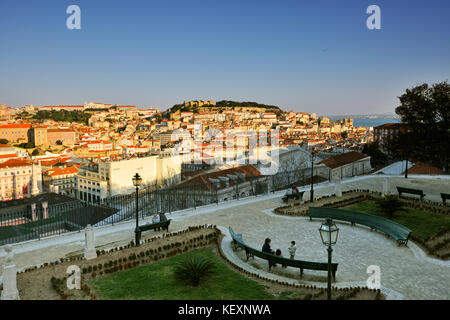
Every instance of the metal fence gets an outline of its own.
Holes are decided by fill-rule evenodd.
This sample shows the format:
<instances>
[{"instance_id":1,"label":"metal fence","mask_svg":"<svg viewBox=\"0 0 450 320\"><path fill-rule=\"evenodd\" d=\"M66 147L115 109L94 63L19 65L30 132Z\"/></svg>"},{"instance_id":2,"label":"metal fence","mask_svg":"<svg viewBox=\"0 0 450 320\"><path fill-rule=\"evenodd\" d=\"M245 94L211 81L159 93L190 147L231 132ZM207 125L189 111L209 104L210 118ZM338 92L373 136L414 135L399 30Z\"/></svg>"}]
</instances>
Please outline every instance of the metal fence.
<instances>
[{"instance_id":1,"label":"metal fence","mask_svg":"<svg viewBox=\"0 0 450 320\"><path fill-rule=\"evenodd\" d=\"M0 245L11 243L15 243L29 240L38 239L49 236L58 235L72 231L78 231L83 229L89 224L95 224L106 219L118 211L116 209L100 206L94 206L78 201L74 201L64 204L50 205L45 208L39 203L34 209L29 206L24 208L11 210L3 209L0 213Z\"/></svg>"},{"instance_id":2,"label":"metal fence","mask_svg":"<svg viewBox=\"0 0 450 320\"><path fill-rule=\"evenodd\" d=\"M51 205L45 210L39 204L33 209L29 207L19 210L0 210L0 245L41 238L73 231L81 231L89 224L96 226L111 225L136 218L136 194L134 193L113 196L96 203L89 203L79 200L63 204ZM278 173L274 175L254 177L233 181L228 185L218 188L214 183L179 187L175 186L154 190L139 190L138 200L139 218L149 217L157 212L168 213L175 211L193 208L211 204L217 204L232 200L236 200L247 197L262 195L295 185L299 186L309 184L311 180L311 168L306 168L293 171ZM326 180L315 176L315 182Z\"/></svg>"}]
</instances>

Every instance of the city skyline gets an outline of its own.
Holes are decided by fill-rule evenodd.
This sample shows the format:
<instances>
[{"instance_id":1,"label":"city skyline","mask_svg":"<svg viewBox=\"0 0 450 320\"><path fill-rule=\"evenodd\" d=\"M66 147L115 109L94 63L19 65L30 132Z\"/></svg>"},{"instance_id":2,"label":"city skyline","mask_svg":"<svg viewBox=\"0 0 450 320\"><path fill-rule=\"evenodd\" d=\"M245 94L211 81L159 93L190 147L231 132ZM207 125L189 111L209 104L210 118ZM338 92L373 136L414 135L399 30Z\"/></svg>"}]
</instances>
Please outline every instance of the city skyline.
<instances>
[{"instance_id":1,"label":"city skyline","mask_svg":"<svg viewBox=\"0 0 450 320\"><path fill-rule=\"evenodd\" d=\"M10 106L37 105L68 105L90 101L166 109L183 101L202 99L248 101L277 105L284 110L300 111L322 115L371 114L393 113L402 92L423 82L434 83L447 80L450 69L450 43L444 41L450 22L445 17L450 5L444 1L433 1L432 5L424 1L374 1L348 1L343 5L325 0L315 4L289 1L279 2L258 1L236 2L170 1L162 3L137 1L131 4L123 2L49 1L44 3L3 1L1 5L0 37L5 49L0 54L0 102ZM367 6L377 4L381 10L381 30L370 30L366 28ZM67 6L77 4L81 9L81 30L67 30Z\"/></svg>"}]
</instances>

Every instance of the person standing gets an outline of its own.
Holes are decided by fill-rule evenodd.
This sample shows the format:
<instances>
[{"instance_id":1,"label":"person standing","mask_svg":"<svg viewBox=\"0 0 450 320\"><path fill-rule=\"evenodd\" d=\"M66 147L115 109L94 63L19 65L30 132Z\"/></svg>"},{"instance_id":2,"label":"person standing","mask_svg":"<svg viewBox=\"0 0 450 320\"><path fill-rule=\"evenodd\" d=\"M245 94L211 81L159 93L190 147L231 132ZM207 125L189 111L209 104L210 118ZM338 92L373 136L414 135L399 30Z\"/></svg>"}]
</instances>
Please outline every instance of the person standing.
<instances>
[{"instance_id":1,"label":"person standing","mask_svg":"<svg viewBox=\"0 0 450 320\"><path fill-rule=\"evenodd\" d=\"M297 247L296 249L295 241L291 241L291 245L288 248L289 253L290 255L290 259L294 259L294 258L296 251Z\"/></svg>"}]
</instances>

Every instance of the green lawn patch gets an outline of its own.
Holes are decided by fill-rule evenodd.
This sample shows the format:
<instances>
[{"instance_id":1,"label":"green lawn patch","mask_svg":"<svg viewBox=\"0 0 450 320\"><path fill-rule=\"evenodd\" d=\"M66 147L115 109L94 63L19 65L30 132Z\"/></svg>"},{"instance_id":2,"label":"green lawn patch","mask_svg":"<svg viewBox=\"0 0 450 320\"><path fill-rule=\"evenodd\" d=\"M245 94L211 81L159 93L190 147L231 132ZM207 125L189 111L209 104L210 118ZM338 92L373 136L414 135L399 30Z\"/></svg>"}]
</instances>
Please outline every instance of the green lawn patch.
<instances>
[{"instance_id":1,"label":"green lawn patch","mask_svg":"<svg viewBox=\"0 0 450 320\"><path fill-rule=\"evenodd\" d=\"M97 297L101 299L113 299L136 300L142 299L155 300L183 300L190 299L197 300L218 299L241 300L253 300L276 299L276 297L266 291L266 287L230 269L217 257L212 248L202 248L159 262L110 275L90 281L89 286L94 290ZM184 259L193 256L201 256L214 262L215 270L212 275L202 280L197 288L176 280L174 274L175 265Z\"/></svg>"},{"instance_id":2,"label":"green lawn patch","mask_svg":"<svg viewBox=\"0 0 450 320\"><path fill-rule=\"evenodd\" d=\"M414 236L423 240L425 240L434 235L443 229L450 228L450 216L442 214L434 213L416 209L406 208L408 212L396 212L392 220L409 228ZM387 218L378 207L376 203L373 201L368 200L342 209L357 211L375 215Z\"/></svg>"}]
</instances>

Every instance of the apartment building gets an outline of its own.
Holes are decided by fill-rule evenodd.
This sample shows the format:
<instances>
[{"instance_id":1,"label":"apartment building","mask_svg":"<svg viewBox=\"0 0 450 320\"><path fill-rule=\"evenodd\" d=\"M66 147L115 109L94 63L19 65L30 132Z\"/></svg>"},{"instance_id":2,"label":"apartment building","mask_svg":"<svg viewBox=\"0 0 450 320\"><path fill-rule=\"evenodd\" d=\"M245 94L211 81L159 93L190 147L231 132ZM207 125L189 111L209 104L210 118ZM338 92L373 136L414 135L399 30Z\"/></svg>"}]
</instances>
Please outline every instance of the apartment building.
<instances>
[{"instance_id":1,"label":"apartment building","mask_svg":"<svg viewBox=\"0 0 450 320\"><path fill-rule=\"evenodd\" d=\"M77 197L82 200L91 203L97 203L106 198L112 196L119 194L127 194L134 191L134 187L132 182L132 178L137 172L142 178L142 182L143 186L162 185L167 184L178 183L181 179L181 161L180 157L173 157L169 154L165 155L155 155L144 157L137 157L128 159L101 161L97 163L83 163L76 177L76 183Z\"/></svg>"},{"instance_id":2,"label":"apartment building","mask_svg":"<svg viewBox=\"0 0 450 320\"><path fill-rule=\"evenodd\" d=\"M386 141L392 137L398 135L401 131L402 133L406 132L407 128L405 124L399 123L387 123L376 127L374 127L374 142L378 142L379 146L379 147L383 152L387 152L385 145Z\"/></svg>"},{"instance_id":3,"label":"apartment building","mask_svg":"<svg viewBox=\"0 0 450 320\"><path fill-rule=\"evenodd\" d=\"M78 166L72 166L68 167L60 168L55 168L48 170L43 173L43 192L51 192L68 196L72 197L76 197L76 192L75 185L76 181L76 176L78 173Z\"/></svg>"},{"instance_id":4,"label":"apartment building","mask_svg":"<svg viewBox=\"0 0 450 320\"><path fill-rule=\"evenodd\" d=\"M42 192L42 184L41 169L40 165L33 164L31 160L19 159L11 159L0 164L0 201L6 201L16 199L27 198Z\"/></svg>"},{"instance_id":5,"label":"apartment building","mask_svg":"<svg viewBox=\"0 0 450 320\"><path fill-rule=\"evenodd\" d=\"M5 139L12 143L19 143L28 142L29 140L29 133L31 128L31 124L6 124L4 125L0 125L0 139Z\"/></svg>"},{"instance_id":6,"label":"apartment building","mask_svg":"<svg viewBox=\"0 0 450 320\"><path fill-rule=\"evenodd\" d=\"M354 151L344 153L333 157L327 158L318 163L320 165L322 164L330 168L329 177L330 180L339 180L368 173L372 170L370 162L370 156Z\"/></svg>"},{"instance_id":7,"label":"apartment building","mask_svg":"<svg viewBox=\"0 0 450 320\"><path fill-rule=\"evenodd\" d=\"M48 144L52 145L56 145L57 141L61 141L65 146L73 146L75 143L76 135L75 131L74 131L70 129L47 129L46 136L47 134L47 140Z\"/></svg>"}]
</instances>

